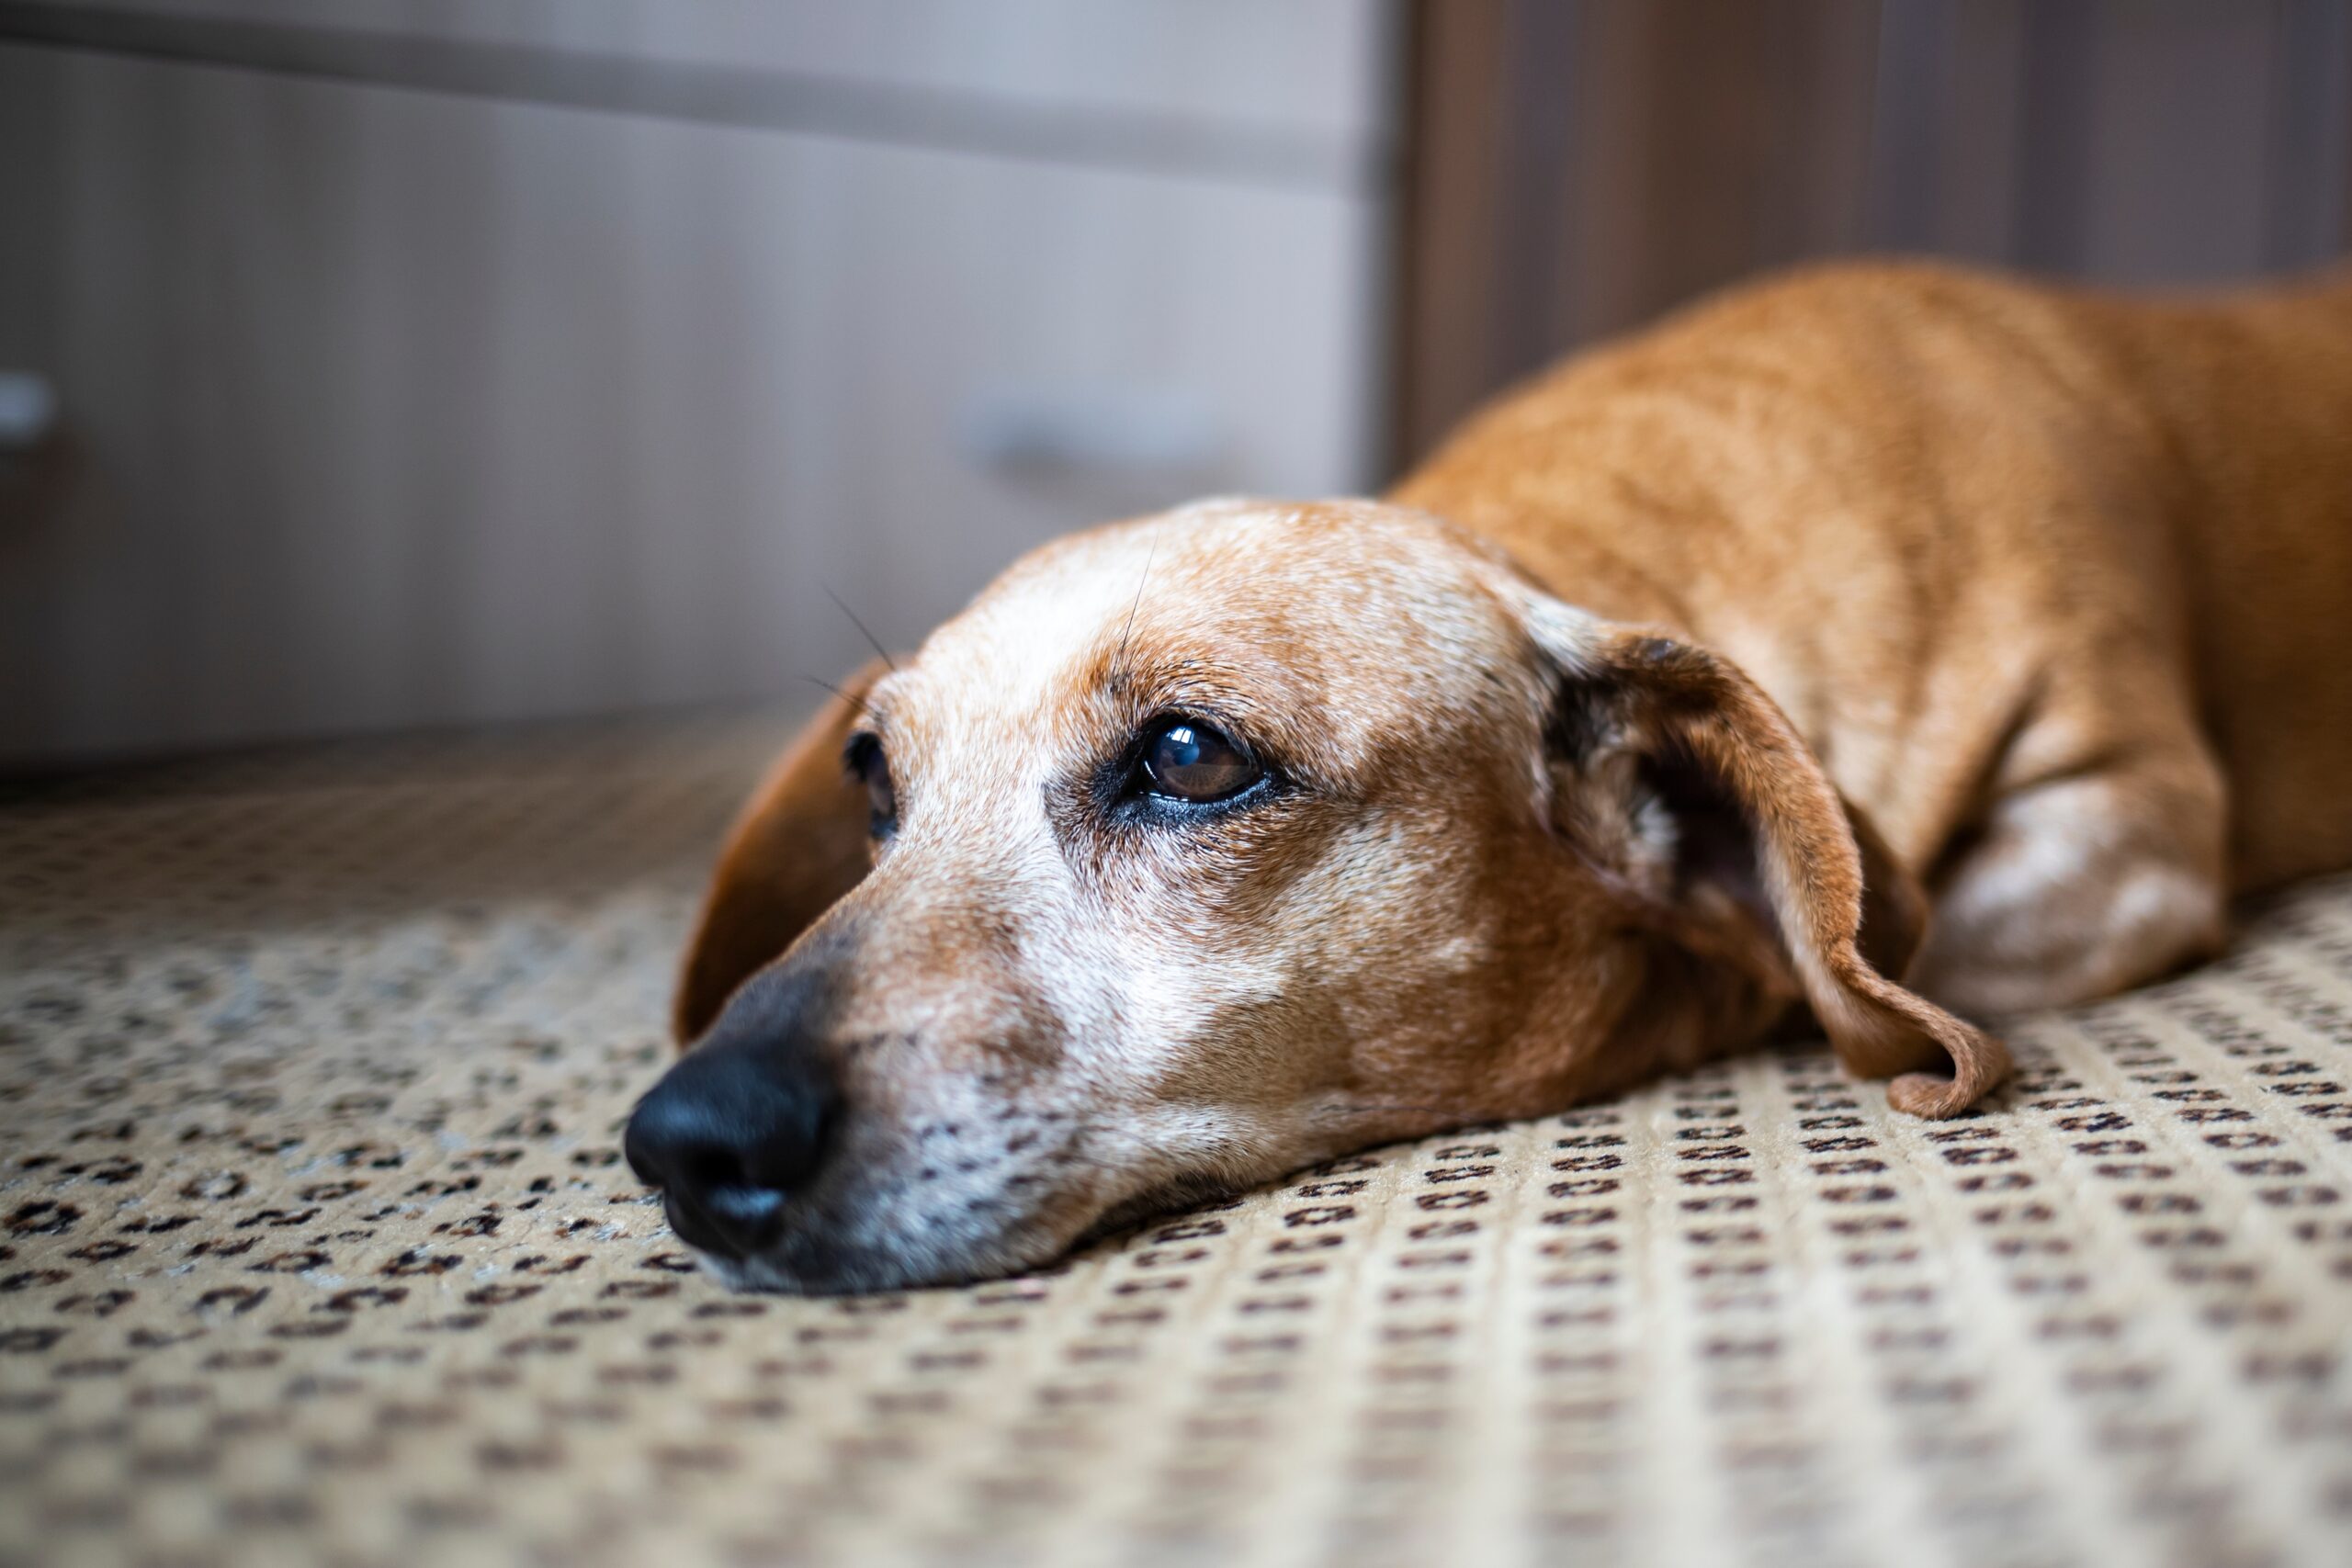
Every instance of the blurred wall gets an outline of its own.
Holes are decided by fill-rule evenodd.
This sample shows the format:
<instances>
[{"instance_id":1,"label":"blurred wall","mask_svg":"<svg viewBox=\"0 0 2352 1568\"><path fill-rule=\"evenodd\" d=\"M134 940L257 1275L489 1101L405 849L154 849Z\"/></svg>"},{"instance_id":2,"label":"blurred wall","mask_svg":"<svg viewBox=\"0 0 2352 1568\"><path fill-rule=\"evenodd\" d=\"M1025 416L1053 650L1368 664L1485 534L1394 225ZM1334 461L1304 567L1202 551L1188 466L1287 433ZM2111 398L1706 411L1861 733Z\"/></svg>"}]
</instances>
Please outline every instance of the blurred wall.
<instances>
[{"instance_id":1,"label":"blurred wall","mask_svg":"<svg viewBox=\"0 0 2352 1568\"><path fill-rule=\"evenodd\" d=\"M37 370L59 393L62 434L38 457L0 457L0 766L300 735L773 694L838 677L868 655L835 593L892 645L910 646L1024 547L1073 527L1207 492L1318 493L1363 489L1381 465L1394 134L1393 13L1370 0L254 0L0 3L0 369Z\"/></svg>"},{"instance_id":2,"label":"blurred wall","mask_svg":"<svg viewBox=\"0 0 2352 1568\"><path fill-rule=\"evenodd\" d=\"M1556 355L1757 269L1843 252L1929 252L2124 284L2198 284L2311 265L2341 253L2347 238L2347 104L2352 104L2352 5L2346 0L1426 0L1415 9L1410 53L1416 135L1401 320L1396 456L1419 454L1478 399Z\"/></svg>"}]
</instances>

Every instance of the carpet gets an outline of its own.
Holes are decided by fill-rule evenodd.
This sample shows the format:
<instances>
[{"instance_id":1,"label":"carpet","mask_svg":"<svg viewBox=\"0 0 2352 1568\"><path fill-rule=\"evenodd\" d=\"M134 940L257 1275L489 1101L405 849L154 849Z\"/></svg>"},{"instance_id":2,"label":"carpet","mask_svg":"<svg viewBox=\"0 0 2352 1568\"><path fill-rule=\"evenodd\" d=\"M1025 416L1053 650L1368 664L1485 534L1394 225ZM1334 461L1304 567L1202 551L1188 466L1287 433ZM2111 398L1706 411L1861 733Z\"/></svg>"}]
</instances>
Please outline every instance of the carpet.
<instances>
[{"instance_id":1,"label":"carpet","mask_svg":"<svg viewBox=\"0 0 2352 1568\"><path fill-rule=\"evenodd\" d=\"M1167 1218L1041 1274L967 1288L828 1301L734 1297L698 1274L616 1153L620 1119L665 1059L662 1009L692 901L724 820L786 725L758 715L314 748L12 788L0 803L0 1562L200 1564L1052 1562L2251 1564L2352 1562L2352 879L2308 886L2247 911L2227 960L2155 989L2011 1029L2022 1070L1979 1114L1944 1125L1897 1119L1816 1047L1755 1055L1561 1117L1460 1133L1332 1164L1222 1207Z\"/></svg>"}]
</instances>

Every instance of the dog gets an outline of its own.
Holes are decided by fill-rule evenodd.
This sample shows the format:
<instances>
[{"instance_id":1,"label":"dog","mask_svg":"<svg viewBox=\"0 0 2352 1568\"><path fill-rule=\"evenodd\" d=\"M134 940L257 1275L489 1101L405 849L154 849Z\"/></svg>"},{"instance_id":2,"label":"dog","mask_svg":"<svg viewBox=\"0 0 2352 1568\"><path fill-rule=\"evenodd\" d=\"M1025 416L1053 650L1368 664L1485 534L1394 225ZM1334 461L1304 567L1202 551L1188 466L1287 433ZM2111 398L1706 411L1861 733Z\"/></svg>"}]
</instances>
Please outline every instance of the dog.
<instances>
[{"instance_id":1,"label":"dog","mask_svg":"<svg viewBox=\"0 0 2352 1568\"><path fill-rule=\"evenodd\" d=\"M2000 1082L2009 1056L1981 1020L2103 997L2214 953L2232 895L2352 861L2352 275L2213 299L2130 300L1928 265L1845 265L1735 290L1507 393L1378 502L1218 500L1063 538L1028 554L904 662L876 661L843 688L763 781L728 840L684 966L673 1026L689 1049L634 1110L624 1148L681 1236L730 1285L811 1292L909 1287L1019 1270L1137 1218L1362 1148L1464 1124L1538 1116L1805 1026L1910 1115L1955 1116Z\"/></svg>"}]
</instances>

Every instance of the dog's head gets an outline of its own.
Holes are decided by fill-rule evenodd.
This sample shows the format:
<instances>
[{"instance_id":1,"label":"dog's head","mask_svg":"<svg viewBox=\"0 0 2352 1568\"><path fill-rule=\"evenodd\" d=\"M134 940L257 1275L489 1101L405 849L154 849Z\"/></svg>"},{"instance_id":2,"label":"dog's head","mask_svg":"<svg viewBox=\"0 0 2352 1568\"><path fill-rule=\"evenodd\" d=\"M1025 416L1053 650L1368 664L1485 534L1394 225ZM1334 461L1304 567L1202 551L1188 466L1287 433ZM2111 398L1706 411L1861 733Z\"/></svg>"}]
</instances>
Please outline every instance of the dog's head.
<instances>
[{"instance_id":1,"label":"dog's head","mask_svg":"<svg viewBox=\"0 0 2352 1568\"><path fill-rule=\"evenodd\" d=\"M1249 1185L1342 1151L1478 1120L1532 1115L1760 1032L1794 1000L1807 1000L1852 1068L1897 1079L1896 1103L1929 1116L1961 1109L2000 1075L1999 1045L1893 984L1918 933L1920 896L1849 812L1781 713L1738 672L1699 649L1598 620L1545 595L1484 545L1427 515L1367 504L1212 503L1060 541L1027 557L899 668L865 671L784 758L733 830L687 959L675 1025L691 1048L632 1116L628 1157L664 1194L673 1226L734 1283L800 1290L874 1289L997 1273L1049 1258L1089 1232L1179 1199Z\"/></svg>"}]
</instances>

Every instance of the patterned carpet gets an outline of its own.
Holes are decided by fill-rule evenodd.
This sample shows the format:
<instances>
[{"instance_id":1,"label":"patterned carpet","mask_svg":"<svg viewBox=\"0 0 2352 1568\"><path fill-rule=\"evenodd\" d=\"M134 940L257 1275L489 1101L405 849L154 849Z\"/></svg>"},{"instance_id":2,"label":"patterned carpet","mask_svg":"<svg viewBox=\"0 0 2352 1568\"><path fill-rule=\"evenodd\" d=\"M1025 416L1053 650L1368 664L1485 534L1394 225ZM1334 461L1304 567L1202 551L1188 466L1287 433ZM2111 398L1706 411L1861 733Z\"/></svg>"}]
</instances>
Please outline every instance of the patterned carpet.
<instances>
[{"instance_id":1,"label":"patterned carpet","mask_svg":"<svg viewBox=\"0 0 2352 1568\"><path fill-rule=\"evenodd\" d=\"M963 1290L831 1301L733 1298L697 1275L616 1155L618 1121L663 1061L661 1008L694 891L734 799L786 727L765 718L548 730L513 739L350 745L15 790L0 821L0 1562L212 1564L1033 1562L2258 1564L2352 1561L2352 883L2312 887L2250 912L2233 958L2163 988L2013 1031L2024 1071L1984 1114L1949 1125L1895 1120L1815 1049L1758 1056L1562 1118L1439 1138L1322 1168L1227 1207L1162 1222L1043 1275Z\"/></svg>"}]
</instances>

